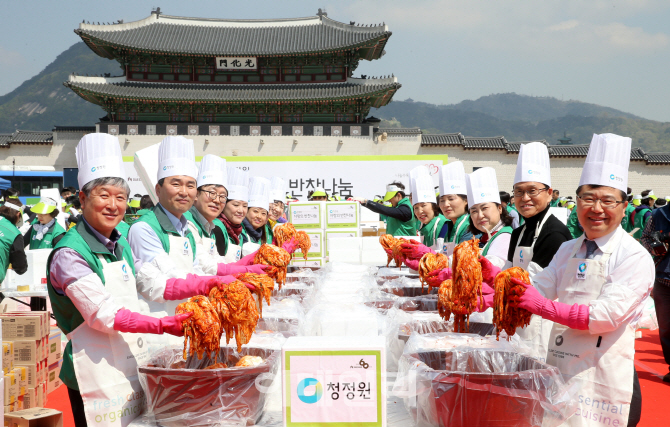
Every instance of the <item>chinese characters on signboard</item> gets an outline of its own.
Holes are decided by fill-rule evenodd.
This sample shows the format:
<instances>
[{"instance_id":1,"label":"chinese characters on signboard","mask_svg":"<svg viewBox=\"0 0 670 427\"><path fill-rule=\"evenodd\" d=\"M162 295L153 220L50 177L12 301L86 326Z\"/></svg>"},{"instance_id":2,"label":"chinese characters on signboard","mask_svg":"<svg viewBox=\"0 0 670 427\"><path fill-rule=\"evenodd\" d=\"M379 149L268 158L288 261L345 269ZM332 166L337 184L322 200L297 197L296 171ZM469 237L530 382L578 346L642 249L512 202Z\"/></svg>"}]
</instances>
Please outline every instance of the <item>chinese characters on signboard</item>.
<instances>
[{"instance_id":1,"label":"chinese characters on signboard","mask_svg":"<svg viewBox=\"0 0 670 427\"><path fill-rule=\"evenodd\" d=\"M216 57L216 68L219 70L257 70L257 57Z\"/></svg>"}]
</instances>

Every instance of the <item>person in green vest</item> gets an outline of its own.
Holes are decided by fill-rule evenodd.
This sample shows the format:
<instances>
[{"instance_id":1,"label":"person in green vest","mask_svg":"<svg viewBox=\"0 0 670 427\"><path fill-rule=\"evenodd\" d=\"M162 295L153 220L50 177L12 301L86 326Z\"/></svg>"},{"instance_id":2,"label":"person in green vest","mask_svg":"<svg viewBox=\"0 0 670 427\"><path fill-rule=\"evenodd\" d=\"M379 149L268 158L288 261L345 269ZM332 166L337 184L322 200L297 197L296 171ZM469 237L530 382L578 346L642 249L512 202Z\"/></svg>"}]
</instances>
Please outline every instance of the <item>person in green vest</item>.
<instances>
[{"instance_id":1,"label":"person in green vest","mask_svg":"<svg viewBox=\"0 0 670 427\"><path fill-rule=\"evenodd\" d=\"M215 223L227 200L228 193L225 186L227 182L226 161L219 156L208 154L202 158L198 174L197 185L197 192L194 204L184 215L188 219L188 224L195 241L196 253L201 270L206 274L218 274L219 269L218 265L221 261L218 252L219 243L216 234L217 227Z\"/></svg>"},{"instance_id":2,"label":"person in green vest","mask_svg":"<svg viewBox=\"0 0 670 427\"><path fill-rule=\"evenodd\" d=\"M435 253L442 250L444 239L448 232L448 224L446 220L442 215L436 202L435 193L433 187L433 181L428 170L425 166L419 166L410 172L410 179L411 197L415 216L419 220L421 225L418 231L421 240L421 244L417 245L406 242L401 244L403 252L405 256L405 264L413 270L418 270L419 262L426 253Z\"/></svg>"},{"instance_id":3,"label":"person in green vest","mask_svg":"<svg viewBox=\"0 0 670 427\"><path fill-rule=\"evenodd\" d=\"M262 244L268 243L268 236L266 232L266 226L268 222L269 209L270 203L271 183L269 179L258 177L251 177L249 185L249 199L247 212L242 223L244 232L242 236L242 256L246 256L258 250ZM270 242L272 241L270 236Z\"/></svg>"},{"instance_id":4,"label":"person in green vest","mask_svg":"<svg viewBox=\"0 0 670 427\"><path fill-rule=\"evenodd\" d=\"M443 166L440 172L439 178L440 190L439 207L446 219L450 222L449 227L449 231L443 248L441 252L448 256L452 255L455 246L465 241L470 240L473 236L469 229L469 214L466 181L466 176L462 162L452 162Z\"/></svg>"},{"instance_id":5,"label":"person in green vest","mask_svg":"<svg viewBox=\"0 0 670 427\"><path fill-rule=\"evenodd\" d=\"M635 209L636 205L633 204L633 198L632 189L629 187L627 187L627 198L628 204L625 210L621 225L624 230L629 234L633 229L633 224L630 218L631 214Z\"/></svg>"},{"instance_id":6,"label":"person in green vest","mask_svg":"<svg viewBox=\"0 0 670 427\"><path fill-rule=\"evenodd\" d=\"M352 198L363 206L375 212L385 216L387 225L386 233L395 236L416 236L418 229L412 206L409 199L405 193L405 186L399 182L393 182L387 186L383 202L391 203L390 207L363 198L357 197Z\"/></svg>"},{"instance_id":7,"label":"person in green vest","mask_svg":"<svg viewBox=\"0 0 670 427\"><path fill-rule=\"evenodd\" d=\"M488 167L483 167L466 176L466 182L468 193L468 203L470 215L469 227L472 234L481 233L479 241L482 256L489 260L493 265L499 268L503 268L507 262L512 230L512 219L507 212L501 205L495 169Z\"/></svg>"},{"instance_id":8,"label":"person in green vest","mask_svg":"<svg viewBox=\"0 0 670 427\"><path fill-rule=\"evenodd\" d=\"M95 402L112 400L125 395L124 404L141 407L143 398L137 392L141 390L136 367L148 360L146 334L183 336L182 322L192 314L153 317L142 314L135 277L136 268L135 257L128 242L116 229L125 212L129 188L124 178L125 174L118 139L112 135L92 133L83 137L77 148L78 177L83 219L61 239L52 252L47 262L47 287L57 325L69 338L64 354L60 377L67 388L76 426L97 425L104 415L108 426L125 426L142 411L127 411L112 420L108 417L110 408ZM203 293L222 283L218 280L190 279L171 279L163 284L162 299L179 299ZM105 166L100 167L102 158Z\"/></svg>"},{"instance_id":9,"label":"person in green vest","mask_svg":"<svg viewBox=\"0 0 670 427\"><path fill-rule=\"evenodd\" d=\"M141 216L147 213L149 213L154 206L154 204L149 195L143 195L140 200L140 205L139 210L135 213L141 217Z\"/></svg>"},{"instance_id":10,"label":"person in green vest","mask_svg":"<svg viewBox=\"0 0 670 427\"><path fill-rule=\"evenodd\" d=\"M653 205L657 198L654 194L652 190L646 190L641 193L641 204L635 208L630 217L633 224L632 230L637 230L633 234L634 238L639 241L642 236L643 231L647 222L651 216Z\"/></svg>"},{"instance_id":11,"label":"person in green vest","mask_svg":"<svg viewBox=\"0 0 670 427\"><path fill-rule=\"evenodd\" d=\"M244 229L242 223L246 216L248 208L249 191L248 187L249 183L249 177L247 172L241 169L229 165L227 166L228 192L228 199L222 212L215 223L217 226L217 243L219 255L223 257L227 263L234 263L238 261L242 258L242 249L243 241L241 240Z\"/></svg>"},{"instance_id":12,"label":"person in green vest","mask_svg":"<svg viewBox=\"0 0 670 427\"><path fill-rule=\"evenodd\" d=\"M583 229L579 221L577 214L577 210L574 209L574 203L566 225L573 239L580 237L583 233Z\"/></svg>"},{"instance_id":13,"label":"person in green vest","mask_svg":"<svg viewBox=\"0 0 670 427\"><path fill-rule=\"evenodd\" d=\"M509 215L513 220L512 224L512 228L515 229L519 227L519 226L523 224L523 218L516 209L514 209L510 206L511 200L511 196L508 192L500 191L499 193L502 205Z\"/></svg>"},{"instance_id":14,"label":"person in green vest","mask_svg":"<svg viewBox=\"0 0 670 427\"><path fill-rule=\"evenodd\" d=\"M36 218L32 221L32 226L24 237L26 241L23 243L31 249L51 249L57 244L66 232L60 224L55 220L59 213L56 201L47 197L42 197L38 203L31 208L31 212L36 213Z\"/></svg>"},{"instance_id":15,"label":"person in green vest","mask_svg":"<svg viewBox=\"0 0 670 427\"><path fill-rule=\"evenodd\" d=\"M551 198L550 207L559 207L560 199L560 194L559 190L554 189Z\"/></svg>"},{"instance_id":16,"label":"person in green vest","mask_svg":"<svg viewBox=\"0 0 670 427\"><path fill-rule=\"evenodd\" d=\"M313 191L308 193L308 200L311 201L328 201L329 197L327 193L323 187L316 187Z\"/></svg>"},{"instance_id":17,"label":"person in green vest","mask_svg":"<svg viewBox=\"0 0 670 427\"><path fill-rule=\"evenodd\" d=\"M22 275L27 271L28 267L27 261L24 249L25 248L23 235L19 231L17 227L22 221L23 214L22 209L22 205L19 199L7 198L2 206L0 206L0 284L5 278L10 265L16 274Z\"/></svg>"},{"instance_id":18,"label":"person in green vest","mask_svg":"<svg viewBox=\"0 0 670 427\"><path fill-rule=\"evenodd\" d=\"M288 195L285 191L285 181L281 178L275 176L271 178L271 193L268 220L266 227L266 243L272 243L274 236L274 227L278 224L282 224L287 222L285 211L286 206L285 202Z\"/></svg>"}]
</instances>

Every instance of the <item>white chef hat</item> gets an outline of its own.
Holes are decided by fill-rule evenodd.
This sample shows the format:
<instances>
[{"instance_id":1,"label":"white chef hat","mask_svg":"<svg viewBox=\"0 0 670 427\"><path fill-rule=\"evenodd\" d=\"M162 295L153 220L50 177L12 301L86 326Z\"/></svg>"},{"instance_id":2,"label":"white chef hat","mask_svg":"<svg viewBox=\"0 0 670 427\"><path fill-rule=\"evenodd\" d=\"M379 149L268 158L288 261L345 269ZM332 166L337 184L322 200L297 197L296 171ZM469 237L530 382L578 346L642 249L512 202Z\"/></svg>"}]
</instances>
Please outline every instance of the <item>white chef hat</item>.
<instances>
[{"instance_id":1,"label":"white chef hat","mask_svg":"<svg viewBox=\"0 0 670 427\"><path fill-rule=\"evenodd\" d=\"M268 179L260 177L251 177L249 181L249 197L248 208L255 207L264 209L268 212L269 208L270 192L271 184Z\"/></svg>"},{"instance_id":2,"label":"white chef hat","mask_svg":"<svg viewBox=\"0 0 670 427\"><path fill-rule=\"evenodd\" d=\"M540 142L531 142L530 144L521 144L517 163L516 170L513 184L524 182L539 182L551 187L550 165L549 154L546 145Z\"/></svg>"},{"instance_id":3,"label":"white chef hat","mask_svg":"<svg viewBox=\"0 0 670 427\"><path fill-rule=\"evenodd\" d=\"M227 170L228 186L226 187L228 191L228 200L239 200L247 202L249 201L249 179L248 172L233 166L228 165Z\"/></svg>"},{"instance_id":4,"label":"white chef hat","mask_svg":"<svg viewBox=\"0 0 670 427\"><path fill-rule=\"evenodd\" d=\"M434 186L432 178L428 175L420 174L420 175L410 180L410 186L412 205L419 203L434 203L436 202Z\"/></svg>"},{"instance_id":5,"label":"white chef hat","mask_svg":"<svg viewBox=\"0 0 670 427\"><path fill-rule=\"evenodd\" d=\"M458 194L467 195L466 179L466 175L464 171L464 167L462 162L459 161L455 162L451 162L442 166L439 178L439 185L440 195Z\"/></svg>"},{"instance_id":6,"label":"white chef hat","mask_svg":"<svg viewBox=\"0 0 670 427\"><path fill-rule=\"evenodd\" d=\"M420 165L410 170L409 174L410 180L414 179L420 176L430 176L430 173L428 169L425 165Z\"/></svg>"},{"instance_id":7,"label":"white chef hat","mask_svg":"<svg viewBox=\"0 0 670 427\"><path fill-rule=\"evenodd\" d=\"M168 136L161 141L159 146L158 159L158 168L157 179L160 180L167 177L180 175L192 177L197 180L198 176L198 171L195 163L194 146L193 141L182 136Z\"/></svg>"},{"instance_id":8,"label":"white chef hat","mask_svg":"<svg viewBox=\"0 0 670 427\"><path fill-rule=\"evenodd\" d=\"M466 180L468 204L469 208L482 203L491 202L500 204L500 198L495 170L490 167L485 167L477 170L470 174L466 175Z\"/></svg>"},{"instance_id":9,"label":"white chef hat","mask_svg":"<svg viewBox=\"0 0 670 427\"><path fill-rule=\"evenodd\" d=\"M270 202L278 201L282 201L283 202L286 198L286 190L285 181L277 176L271 178L271 187Z\"/></svg>"},{"instance_id":10,"label":"white chef hat","mask_svg":"<svg viewBox=\"0 0 670 427\"><path fill-rule=\"evenodd\" d=\"M227 175L226 160L218 156L210 154L206 154L201 160L197 180L197 186L199 187L207 185L220 185L227 186Z\"/></svg>"},{"instance_id":11,"label":"white chef hat","mask_svg":"<svg viewBox=\"0 0 670 427\"><path fill-rule=\"evenodd\" d=\"M103 133L92 133L84 136L79 142L76 148L76 156L78 168L78 180L79 188L98 178L110 177L125 178L125 170L118 137Z\"/></svg>"},{"instance_id":12,"label":"white chef hat","mask_svg":"<svg viewBox=\"0 0 670 427\"><path fill-rule=\"evenodd\" d=\"M612 187L627 193L628 173L632 142L631 138L612 134L594 134L589 149L580 180L579 186L586 185L599 185Z\"/></svg>"}]
</instances>

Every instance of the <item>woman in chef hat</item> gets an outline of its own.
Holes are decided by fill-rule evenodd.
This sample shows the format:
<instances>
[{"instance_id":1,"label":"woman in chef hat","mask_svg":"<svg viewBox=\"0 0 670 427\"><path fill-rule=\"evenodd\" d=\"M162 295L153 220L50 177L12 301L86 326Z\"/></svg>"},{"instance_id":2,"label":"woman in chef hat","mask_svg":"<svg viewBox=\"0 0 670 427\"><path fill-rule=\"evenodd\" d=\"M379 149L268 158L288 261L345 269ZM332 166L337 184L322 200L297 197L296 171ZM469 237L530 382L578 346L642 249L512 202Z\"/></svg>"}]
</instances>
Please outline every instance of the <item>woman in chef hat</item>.
<instances>
[{"instance_id":1,"label":"woman in chef hat","mask_svg":"<svg viewBox=\"0 0 670 427\"><path fill-rule=\"evenodd\" d=\"M216 223L223 234L223 241L225 245L225 253L222 255L227 263L233 263L241 259L243 242L241 238L243 231L243 227L242 223L246 216L248 208L249 196L249 177L248 172L233 166L227 166L228 190L228 200L222 212L219 216L220 223Z\"/></svg>"},{"instance_id":2,"label":"woman in chef hat","mask_svg":"<svg viewBox=\"0 0 670 427\"><path fill-rule=\"evenodd\" d=\"M30 245L29 249L49 249L54 247L60 240L66 231L56 220L59 213L56 201L44 196L36 205L31 208L31 212L35 213L37 216L33 222L31 227L24 237L26 247Z\"/></svg>"},{"instance_id":3,"label":"woman in chef hat","mask_svg":"<svg viewBox=\"0 0 670 427\"><path fill-rule=\"evenodd\" d=\"M502 268L506 263L512 230L512 219L507 212L501 205L495 170L489 167L484 167L466 176L466 185L470 218L468 223L471 234L481 234L479 244L482 251L481 254L498 267Z\"/></svg>"},{"instance_id":4,"label":"woman in chef hat","mask_svg":"<svg viewBox=\"0 0 670 427\"><path fill-rule=\"evenodd\" d=\"M266 227L268 218L270 203L270 180L260 177L251 177L249 187L249 201L246 215L242 223L243 229L241 240L242 242L242 255L245 256L259 249L261 244L266 243L271 243L271 235L269 242Z\"/></svg>"},{"instance_id":5,"label":"woman in chef hat","mask_svg":"<svg viewBox=\"0 0 670 427\"><path fill-rule=\"evenodd\" d=\"M440 172L439 181L440 192L439 203L439 207L446 219L450 221L449 230L443 251L446 255L451 256L454 248L458 244L471 239L473 236L469 229L469 215L466 182L466 176L462 162L452 162L443 166Z\"/></svg>"}]
</instances>

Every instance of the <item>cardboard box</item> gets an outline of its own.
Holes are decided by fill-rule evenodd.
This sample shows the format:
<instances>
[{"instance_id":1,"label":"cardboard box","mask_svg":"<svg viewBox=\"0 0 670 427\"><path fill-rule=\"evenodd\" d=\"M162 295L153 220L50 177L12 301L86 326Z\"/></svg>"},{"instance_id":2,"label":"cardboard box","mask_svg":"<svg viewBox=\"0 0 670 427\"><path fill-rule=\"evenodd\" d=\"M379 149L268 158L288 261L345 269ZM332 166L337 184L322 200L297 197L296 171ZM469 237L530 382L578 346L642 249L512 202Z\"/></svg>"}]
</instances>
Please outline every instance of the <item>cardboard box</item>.
<instances>
[{"instance_id":1,"label":"cardboard box","mask_svg":"<svg viewBox=\"0 0 670 427\"><path fill-rule=\"evenodd\" d=\"M310 258L319 258L323 257L323 252L324 230L314 230L306 229L305 232L310 237L311 245L310 249L307 255L309 259ZM304 257L299 248L293 253L293 258L297 260L302 259L304 260Z\"/></svg>"},{"instance_id":2,"label":"cardboard box","mask_svg":"<svg viewBox=\"0 0 670 427\"><path fill-rule=\"evenodd\" d=\"M59 330L55 331L52 331L48 338L47 349L47 356L48 364L50 365L62 359L62 344L61 340L62 336L62 332Z\"/></svg>"},{"instance_id":3,"label":"cardboard box","mask_svg":"<svg viewBox=\"0 0 670 427\"><path fill-rule=\"evenodd\" d=\"M324 258L309 258L305 261L304 258L299 258L301 259L296 259L292 260L290 264L293 265L303 267L320 267L325 265L325 261Z\"/></svg>"},{"instance_id":4,"label":"cardboard box","mask_svg":"<svg viewBox=\"0 0 670 427\"><path fill-rule=\"evenodd\" d=\"M33 388L28 388L23 398L24 405L24 409L28 409L38 407L38 393L39 387Z\"/></svg>"},{"instance_id":5,"label":"cardboard box","mask_svg":"<svg viewBox=\"0 0 670 427\"><path fill-rule=\"evenodd\" d=\"M288 211L289 216L288 221L292 223L296 229L321 229L325 227L325 202L293 202L289 204Z\"/></svg>"},{"instance_id":6,"label":"cardboard box","mask_svg":"<svg viewBox=\"0 0 670 427\"><path fill-rule=\"evenodd\" d=\"M44 340L41 339L37 340L17 340L13 341L14 355L14 365L17 366L34 365L44 358L42 342Z\"/></svg>"},{"instance_id":7,"label":"cardboard box","mask_svg":"<svg viewBox=\"0 0 670 427\"><path fill-rule=\"evenodd\" d=\"M40 314L32 315L25 315L3 314L0 317L2 324L2 332L4 340L8 341L23 340L40 340L43 336L41 323L43 318Z\"/></svg>"},{"instance_id":8,"label":"cardboard box","mask_svg":"<svg viewBox=\"0 0 670 427\"><path fill-rule=\"evenodd\" d=\"M22 368L25 368L26 376L26 388L31 388L36 387L39 383L39 377L40 371L39 366L42 364L38 363L36 365L30 365L22 366Z\"/></svg>"},{"instance_id":9,"label":"cardboard box","mask_svg":"<svg viewBox=\"0 0 670 427\"><path fill-rule=\"evenodd\" d=\"M357 228L355 229L341 229L331 230L329 229L325 231L325 256L330 257L330 240L338 238L347 238L360 237L360 232ZM360 252L360 244L358 249Z\"/></svg>"},{"instance_id":10,"label":"cardboard box","mask_svg":"<svg viewBox=\"0 0 670 427\"><path fill-rule=\"evenodd\" d=\"M13 404L15 402L18 395L18 384L16 383L16 379L14 373L10 372L4 376L4 404L7 405Z\"/></svg>"},{"instance_id":11,"label":"cardboard box","mask_svg":"<svg viewBox=\"0 0 670 427\"><path fill-rule=\"evenodd\" d=\"M2 361L3 373L5 374L13 369L14 362L14 351L13 342L9 341L3 341L2 354Z\"/></svg>"},{"instance_id":12,"label":"cardboard box","mask_svg":"<svg viewBox=\"0 0 670 427\"><path fill-rule=\"evenodd\" d=\"M336 228L358 228L360 223L359 208L359 203L354 201L342 201L338 202L325 202L325 228L329 229Z\"/></svg>"},{"instance_id":13,"label":"cardboard box","mask_svg":"<svg viewBox=\"0 0 670 427\"><path fill-rule=\"evenodd\" d=\"M20 286L28 286L30 290L35 290L39 286L46 286L46 281L47 261L52 249L38 249L30 250L26 249L25 252L28 264L28 270L22 275L12 275L10 280L8 281L7 286L11 288L17 288Z\"/></svg>"},{"instance_id":14,"label":"cardboard box","mask_svg":"<svg viewBox=\"0 0 670 427\"><path fill-rule=\"evenodd\" d=\"M52 392L59 387L62 383L59 377L60 371L61 371L62 361L49 365L48 371L47 386L47 394Z\"/></svg>"},{"instance_id":15,"label":"cardboard box","mask_svg":"<svg viewBox=\"0 0 670 427\"><path fill-rule=\"evenodd\" d=\"M17 366L13 370L18 387L18 395L20 396L26 394L27 384L27 371L26 367Z\"/></svg>"},{"instance_id":16,"label":"cardboard box","mask_svg":"<svg viewBox=\"0 0 670 427\"><path fill-rule=\"evenodd\" d=\"M334 422L340 425L357 425L386 426L386 346L384 337L328 336L313 336L311 337L289 337L282 348L282 376L283 418L284 426L293 427L304 425L327 425ZM345 388L351 383L355 384L353 390ZM313 404L319 400L318 410ZM312 398L317 400L303 400L303 397ZM347 398L348 393L354 394Z\"/></svg>"},{"instance_id":17,"label":"cardboard box","mask_svg":"<svg viewBox=\"0 0 670 427\"><path fill-rule=\"evenodd\" d=\"M9 415L5 414L5 426L14 427L63 427L63 417L62 412L53 409L37 407L39 408L24 409L20 411L14 412Z\"/></svg>"},{"instance_id":18,"label":"cardboard box","mask_svg":"<svg viewBox=\"0 0 670 427\"><path fill-rule=\"evenodd\" d=\"M3 316L40 316L40 336L47 339L50 332L50 311L11 311L9 312L2 313ZM14 340L12 339L4 339L7 340Z\"/></svg>"}]
</instances>

